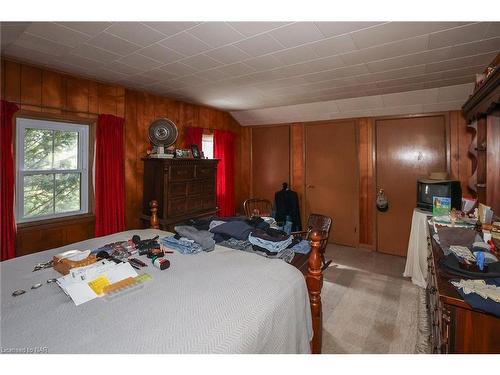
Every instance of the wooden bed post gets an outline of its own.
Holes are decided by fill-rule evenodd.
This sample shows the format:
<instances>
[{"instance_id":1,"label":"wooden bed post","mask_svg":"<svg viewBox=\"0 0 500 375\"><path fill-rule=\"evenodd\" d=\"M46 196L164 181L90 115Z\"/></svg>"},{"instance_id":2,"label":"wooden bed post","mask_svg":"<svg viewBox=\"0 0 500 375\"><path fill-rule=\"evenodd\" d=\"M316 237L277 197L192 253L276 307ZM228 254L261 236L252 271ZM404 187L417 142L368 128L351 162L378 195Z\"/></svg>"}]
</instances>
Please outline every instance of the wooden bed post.
<instances>
[{"instance_id":1,"label":"wooden bed post","mask_svg":"<svg viewBox=\"0 0 500 375\"><path fill-rule=\"evenodd\" d=\"M159 224L159 220L157 215L158 207L158 203L156 200L152 200L149 204L151 213L150 218L150 228L154 229L158 229L160 228Z\"/></svg>"},{"instance_id":2,"label":"wooden bed post","mask_svg":"<svg viewBox=\"0 0 500 375\"><path fill-rule=\"evenodd\" d=\"M321 354L322 338L322 310L321 293L323 278L321 267L321 255L320 253L321 241L324 237L324 232L315 230L311 233L309 237L311 245L311 251L308 263L308 271L306 275L306 282L308 290L311 308L313 331L313 337L311 343L311 352L314 354Z\"/></svg>"}]
</instances>

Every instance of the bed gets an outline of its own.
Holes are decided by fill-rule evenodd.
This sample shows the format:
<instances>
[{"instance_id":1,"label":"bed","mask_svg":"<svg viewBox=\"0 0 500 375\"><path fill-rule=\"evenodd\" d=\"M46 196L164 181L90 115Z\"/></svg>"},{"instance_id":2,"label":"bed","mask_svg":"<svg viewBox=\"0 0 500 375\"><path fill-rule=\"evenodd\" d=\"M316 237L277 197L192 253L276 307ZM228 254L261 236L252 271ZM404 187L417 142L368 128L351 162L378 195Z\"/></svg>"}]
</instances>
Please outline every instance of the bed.
<instances>
[{"instance_id":1,"label":"bed","mask_svg":"<svg viewBox=\"0 0 500 375\"><path fill-rule=\"evenodd\" d=\"M213 252L193 255L168 254L172 267L163 271L149 265L146 270L152 277L141 289L120 295L111 301L99 298L76 307L55 283L47 285L46 280L59 276L53 268L32 272L34 265L51 259L53 255L71 249L88 249L112 242L130 239L135 233L145 238L170 234L156 229L143 229L123 232L1 262L1 347L11 350L40 348L50 353L314 353L320 352L321 302L320 298L321 282L320 261L314 241L305 282L300 269L277 259L271 259L218 246ZM23 288L27 293L13 298L12 291ZM39 289L31 290L31 284L44 283Z\"/></svg>"}]
</instances>

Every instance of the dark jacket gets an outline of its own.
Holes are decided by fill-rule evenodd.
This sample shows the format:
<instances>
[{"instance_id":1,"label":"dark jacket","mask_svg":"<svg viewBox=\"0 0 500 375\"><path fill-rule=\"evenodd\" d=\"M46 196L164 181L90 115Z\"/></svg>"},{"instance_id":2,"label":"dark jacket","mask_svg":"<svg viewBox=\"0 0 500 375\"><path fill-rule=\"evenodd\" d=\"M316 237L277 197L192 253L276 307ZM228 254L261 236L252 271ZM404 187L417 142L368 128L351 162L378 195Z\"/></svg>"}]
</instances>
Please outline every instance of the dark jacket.
<instances>
[{"instance_id":1,"label":"dark jacket","mask_svg":"<svg viewBox=\"0 0 500 375\"><path fill-rule=\"evenodd\" d=\"M276 209L275 220L281 225L286 221L286 217L288 214L291 218L292 224L292 231L298 231L302 230L300 216L300 212L298 196L296 192L287 189L283 189L275 193L275 211Z\"/></svg>"}]
</instances>

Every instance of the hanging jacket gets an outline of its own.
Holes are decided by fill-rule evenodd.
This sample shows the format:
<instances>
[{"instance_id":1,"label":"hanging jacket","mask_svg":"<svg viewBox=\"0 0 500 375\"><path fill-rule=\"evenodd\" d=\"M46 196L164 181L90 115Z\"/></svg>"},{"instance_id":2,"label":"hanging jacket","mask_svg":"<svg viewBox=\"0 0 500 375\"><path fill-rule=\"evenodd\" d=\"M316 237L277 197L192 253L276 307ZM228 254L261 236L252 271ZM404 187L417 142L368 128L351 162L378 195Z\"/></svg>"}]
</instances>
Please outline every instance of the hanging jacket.
<instances>
[{"instance_id":1,"label":"hanging jacket","mask_svg":"<svg viewBox=\"0 0 500 375\"><path fill-rule=\"evenodd\" d=\"M276 210L275 219L278 223L284 224L287 216L291 216L292 226L292 231L298 231L302 230L300 216L300 212L298 196L296 192L287 189L283 189L275 193L275 206Z\"/></svg>"}]
</instances>

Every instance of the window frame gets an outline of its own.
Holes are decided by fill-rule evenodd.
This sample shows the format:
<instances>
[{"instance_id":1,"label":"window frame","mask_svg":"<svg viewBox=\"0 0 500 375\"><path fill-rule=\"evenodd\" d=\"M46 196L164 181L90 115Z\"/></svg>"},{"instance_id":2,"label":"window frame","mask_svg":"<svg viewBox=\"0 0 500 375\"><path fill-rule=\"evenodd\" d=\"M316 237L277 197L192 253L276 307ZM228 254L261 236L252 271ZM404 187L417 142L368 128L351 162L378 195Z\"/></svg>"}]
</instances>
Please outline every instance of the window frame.
<instances>
[{"instance_id":1,"label":"window frame","mask_svg":"<svg viewBox=\"0 0 500 375\"><path fill-rule=\"evenodd\" d=\"M15 194L15 215L17 224L40 222L57 219L83 215L90 213L90 198L91 190L89 182L90 178L90 137L92 129L90 124L83 119L81 121L68 119L48 118L20 114L15 118L16 150L16 158L15 163L16 171ZM24 176L28 175L43 174L53 175L58 173L80 173L80 210L57 213L47 215L28 217L23 217L24 203ZM41 129L78 132L79 141L78 148L77 169L58 169L36 170L24 171L24 137L26 128L34 128Z\"/></svg>"}]
</instances>

